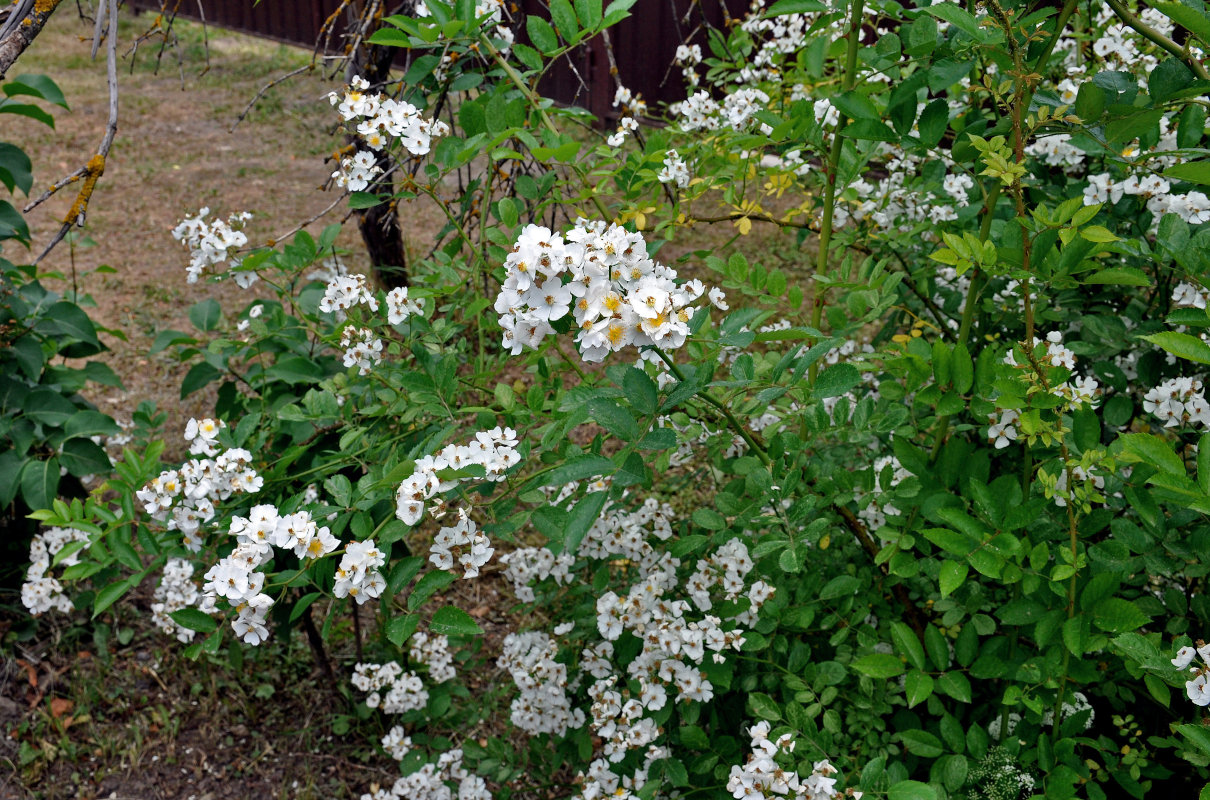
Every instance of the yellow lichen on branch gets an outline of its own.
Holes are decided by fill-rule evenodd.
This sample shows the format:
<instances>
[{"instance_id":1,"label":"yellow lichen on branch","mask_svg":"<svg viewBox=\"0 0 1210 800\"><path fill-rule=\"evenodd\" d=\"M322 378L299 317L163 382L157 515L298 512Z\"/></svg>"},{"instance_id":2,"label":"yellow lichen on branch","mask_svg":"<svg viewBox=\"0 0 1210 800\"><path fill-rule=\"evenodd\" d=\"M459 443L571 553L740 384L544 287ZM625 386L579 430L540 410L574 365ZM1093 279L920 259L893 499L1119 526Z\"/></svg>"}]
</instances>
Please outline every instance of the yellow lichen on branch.
<instances>
[{"instance_id":1,"label":"yellow lichen on branch","mask_svg":"<svg viewBox=\"0 0 1210 800\"><path fill-rule=\"evenodd\" d=\"M86 165L83 177L83 184L74 202L62 221L66 225L74 224L86 212L88 204L97 182L105 170L106 157L102 154L98 153L91 158Z\"/></svg>"}]
</instances>

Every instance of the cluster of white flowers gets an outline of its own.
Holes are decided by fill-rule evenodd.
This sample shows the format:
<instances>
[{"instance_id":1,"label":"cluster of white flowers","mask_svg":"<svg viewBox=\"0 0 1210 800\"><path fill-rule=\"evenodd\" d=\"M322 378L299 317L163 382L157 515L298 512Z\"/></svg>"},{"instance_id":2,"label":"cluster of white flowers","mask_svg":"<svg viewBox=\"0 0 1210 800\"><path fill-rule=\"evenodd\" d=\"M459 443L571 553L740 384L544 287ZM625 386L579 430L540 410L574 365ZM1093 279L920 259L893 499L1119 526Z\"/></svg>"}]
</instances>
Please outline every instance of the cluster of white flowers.
<instances>
[{"instance_id":1,"label":"cluster of white flowers","mask_svg":"<svg viewBox=\"0 0 1210 800\"><path fill-rule=\"evenodd\" d=\"M379 570L385 563L386 556L371 539L361 541L352 541L347 544L340 564L335 571L334 596L340 599L351 595L360 606L371 599L379 597L386 584Z\"/></svg>"},{"instance_id":2,"label":"cluster of white flowers","mask_svg":"<svg viewBox=\"0 0 1210 800\"><path fill-rule=\"evenodd\" d=\"M187 217L173 229L172 236L190 250L190 262L187 268L187 283L196 283L200 277L208 272L214 274L219 265L230 260L229 270L239 267L240 259L231 256L230 250L239 248L247 244L248 239L241 229L244 222L251 218L251 214L243 212L233 214L225 221L216 217L208 222L205 218L210 212L209 207L202 207L195 217ZM239 287L248 288L258 278L255 272L237 270L231 273Z\"/></svg>"},{"instance_id":3,"label":"cluster of white flowers","mask_svg":"<svg viewBox=\"0 0 1210 800\"><path fill-rule=\"evenodd\" d=\"M516 39L504 16L505 5L503 0L477 0L475 7L475 17L480 23L494 25L493 36L502 43L498 46L501 52L507 53ZM425 0L415 0L413 15L417 17L426 18L432 15Z\"/></svg>"},{"instance_id":4,"label":"cluster of white flowers","mask_svg":"<svg viewBox=\"0 0 1210 800\"><path fill-rule=\"evenodd\" d=\"M695 310L691 305L705 291L699 281L678 285L676 271L649 258L641 233L632 233L615 224L579 219L566 237L531 223L523 230L505 263L506 277L494 306L500 317L504 345L515 355L527 347L535 350L546 336L555 332L551 324L572 313L578 332L575 340L585 361L598 362L629 345L677 348L685 342L689 332L688 323Z\"/></svg>"},{"instance_id":5,"label":"cluster of white flowers","mask_svg":"<svg viewBox=\"0 0 1210 800\"><path fill-rule=\"evenodd\" d=\"M1004 449L1012 442L1017 440L1018 434L1016 424L1019 420L1019 412L1014 409L1001 409L998 416L994 414L989 415L988 441L993 444L996 449Z\"/></svg>"},{"instance_id":6,"label":"cluster of white flowers","mask_svg":"<svg viewBox=\"0 0 1210 800\"><path fill-rule=\"evenodd\" d=\"M1174 213L1186 222L1194 225L1210 222L1210 197L1199 191L1191 191L1181 195L1170 194L1171 185L1169 181L1153 173L1142 178L1131 175L1120 181L1114 181L1109 173L1088 175L1088 185L1083 192L1085 205L1109 203L1117 204L1124 196L1140 196L1146 199L1147 208L1155 217L1156 223L1164 213Z\"/></svg>"},{"instance_id":7,"label":"cluster of white flowers","mask_svg":"<svg viewBox=\"0 0 1210 800\"><path fill-rule=\"evenodd\" d=\"M1063 345L1063 334L1057 330L1047 334L1045 342L1046 352L1043 357L1043 361L1053 367L1060 367L1074 372L1067 380L1050 387L1050 393L1063 398L1072 406L1087 405L1091 406L1096 404L1100 391L1099 381L1090 376L1078 376L1074 374L1077 364L1073 351ZM1004 358L1004 363L1024 369L1030 369L1030 365L1017 364L1014 353L1010 350ZM1035 337L1034 342L1035 350L1044 341Z\"/></svg>"},{"instance_id":8,"label":"cluster of white flowers","mask_svg":"<svg viewBox=\"0 0 1210 800\"><path fill-rule=\"evenodd\" d=\"M417 525L429 506L438 514L443 504L439 495L457 487L463 479L442 479L437 476L438 471L462 469L473 466L481 466L485 472L485 480L496 482L503 480L507 471L520 462L521 456L517 449L519 442L516 431L510 428L497 427L491 430L478 432L466 445L448 445L435 455L427 455L416 460L413 474L402 482L396 494L396 516L407 525Z\"/></svg>"},{"instance_id":9,"label":"cluster of white flowers","mask_svg":"<svg viewBox=\"0 0 1210 800\"><path fill-rule=\"evenodd\" d=\"M340 314L357 305L366 305L373 313L378 310L379 305L364 274L340 274L332 277L326 285L324 294L318 305L318 310L325 313Z\"/></svg>"},{"instance_id":10,"label":"cluster of white flowers","mask_svg":"<svg viewBox=\"0 0 1210 800\"><path fill-rule=\"evenodd\" d=\"M345 351L343 357L343 365L347 368L356 366L360 375L367 375L382 361L384 345L381 339L377 338L371 329L350 325L342 329L340 344Z\"/></svg>"},{"instance_id":11,"label":"cluster of white flowers","mask_svg":"<svg viewBox=\"0 0 1210 800\"><path fill-rule=\"evenodd\" d=\"M1070 474L1073 480L1082 483L1091 483L1096 491L1102 491L1105 486L1105 477L1095 471L1095 467L1086 468L1078 465L1070 468ZM1061 469L1057 477L1053 491L1053 497L1055 504L1059 507L1066 507L1069 501L1073 500L1075 496L1074 491L1068 488L1068 469Z\"/></svg>"},{"instance_id":12,"label":"cluster of white flowers","mask_svg":"<svg viewBox=\"0 0 1210 800\"><path fill-rule=\"evenodd\" d=\"M511 720L514 725L532 735L547 733L562 737L569 729L582 727L586 717L581 709L573 709L567 692L568 684L567 665L557 662L558 646L547 633L532 631L521 633L510 633L504 639L502 652L497 661L497 666L508 671L520 693L511 703Z\"/></svg>"},{"instance_id":13,"label":"cluster of white flowers","mask_svg":"<svg viewBox=\"0 0 1210 800\"><path fill-rule=\"evenodd\" d=\"M638 122L632 117L628 116L624 116L620 118L618 126L614 133L607 137L606 142L608 146L616 148L621 146L625 141L629 134L638 130Z\"/></svg>"},{"instance_id":14,"label":"cluster of white flowers","mask_svg":"<svg viewBox=\"0 0 1210 800\"><path fill-rule=\"evenodd\" d=\"M1152 388L1144 395L1143 404L1144 410L1163 420L1165 427L1175 427L1192 424L1210 426L1210 404L1205 400L1203 385L1200 379L1188 377L1176 377L1164 381L1158 386Z\"/></svg>"},{"instance_id":15,"label":"cluster of white flowers","mask_svg":"<svg viewBox=\"0 0 1210 800\"><path fill-rule=\"evenodd\" d=\"M684 188L688 187L691 177L688 167L675 150L667 150L663 163L663 167L658 175L658 180L662 183L675 183L678 188Z\"/></svg>"},{"instance_id":16,"label":"cluster of white flowers","mask_svg":"<svg viewBox=\"0 0 1210 800\"><path fill-rule=\"evenodd\" d=\"M463 752L459 747L441 754L436 762L423 765L419 770L396 780L390 789L377 789L361 796L361 800L491 800L491 794L482 778L469 772L462 766ZM457 790L451 788L450 783L457 783Z\"/></svg>"},{"instance_id":17,"label":"cluster of white flowers","mask_svg":"<svg viewBox=\"0 0 1210 800\"><path fill-rule=\"evenodd\" d=\"M749 728L751 739L751 751L745 765L732 765L726 789L738 800L764 800L769 797L783 797L798 800L831 800L835 798L848 797L859 800L864 793L850 789L843 793L836 789L836 770L827 759L814 762L812 773L803 779L796 770L781 767L776 760L781 755L789 756L795 749L793 734L785 733L774 740L769 738L771 724L763 721Z\"/></svg>"},{"instance_id":18,"label":"cluster of white flowers","mask_svg":"<svg viewBox=\"0 0 1210 800\"><path fill-rule=\"evenodd\" d=\"M365 663L357 663L351 682L354 687L367 694L365 701L369 708L381 708L384 713L393 715L424 708L428 704L429 694L418 674L413 671L405 671L396 661L383 664Z\"/></svg>"},{"instance_id":19,"label":"cluster of white flowers","mask_svg":"<svg viewBox=\"0 0 1210 800\"><path fill-rule=\"evenodd\" d=\"M182 643L188 643L194 638L195 632L176 623L170 614L185 608L198 606L201 595L193 578L195 567L190 561L180 558L169 558L165 564L161 580L154 593L151 608L153 623L165 633L174 636Z\"/></svg>"},{"instance_id":20,"label":"cluster of white flowers","mask_svg":"<svg viewBox=\"0 0 1210 800\"><path fill-rule=\"evenodd\" d=\"M1085 154L1080 148L1071 143L1072 136L1068 134L1054 134L1040 137L1026 146L1025 153L1037 159L1046 165L1062 167L1065 172L1072 173L1078 172L1085 160Z\"/></svg>"},{"instance_id":21,"label":"cluster of white flowers","mask_svg":"<svg viewBox=\"0 0 1210 800\"><path fill-rule=\"evenodd\" d=\"M531 603L535 601L535 595L531 583L538 581L552 580L556 585L569 585L572 580L571 570L575 562L574 555L567 553L555 554L545 547L522 547L509 552L500 557L500 561L505 567L504 575L511 583L517 599L523 602Z\"/></svg>"},{"instance_id":22,"label":"cluster of white flowers","mask_svg":"<svg viewBox=\"0 0 1210 800\"><path fill-rule=\"evenodd\" d=\"M54 559L65 546L74 542L87 543L90 539L86 532L70 528L52 527L35 533L30 545L30 564L21 591L21 599L24 606L35 616L51 610L67 613L74 608L72 601L64 594L62 586L50 573ZM65 568L79 563L79 549L60 559L58 566Z\"/></svg>"},{"instance_id":23,"label":"cluster of white flowers","mask_svg":"<svg viewBox=\"0 0 1210 800\"><path fill-rule=\"evenodd\" d=\"M1173 289L1172 301L1173 305L1179 307L1191 307L1199 309L1205 309L1210 298L1210 292L1198 285L1183 280Z\"/></svg>"},{"instance_id":24,"label":"cluster of white flowers","mask_svg":"<svg viewBox=\"0 0 1210 800\"><path fill-rule=\"evenodd\" d=\"M687 45L683 44L677 47L673 63L681 67L684 81L689 87L696 87L700 81L696 68L704 60L700 44Z\"/></svg>"},{"instance_id":25,"label":"cluster of white flowers","mask_svg":"<svg viewBox=\"0 0 1210 800\"><path fill-rule=\"evenodd\" d=\"M875 460L873 467L874 486L870 495L872 499L858 511L857 515L872 532L886 525L886 515L900 515L900 510L888 502L881 502L878 497L912 474L903 467L894 455L886 455ZM889 486L882 486L882 473L889 468L892 472ZM864 492L855 489L855 499L860 503L865 496Z\"/></svg>"},{"instance_id":26,"label":"cluster of white flowers","mask_svg":"<svg viewBox=\"0 0 1210 800\"><path fill-rule=\"evenodd\" d=\"M250 465L252 454L244 448L235 448L221 452L217 449L216 438L224 423L208 419L199 421L191 420L186 429L186 439L191 442L191 454L206 454L208 458L188 460L178 469L164 471L146 486L136 492L136 498L144 505L145 511L155 519L165 521L169 530L180 530L185 547L198 553L202 546L202 526L215 517L215 503L227 500L233 493L256 493L264 481Z\"/></svg>"},{"instance_id":27,"label":"cluster of white flowers","mask_svg":"<svg viewBox=\"0 0 1210 800\"><path fill-rule=\"evenodd\" d=\"M339 168L333 172L331 176L337 187L351 191L365 191L377 176L383 173L383 169L376 163L376 157L374 153L369 151L360 151L355 154L341 159Z\"/></svg>"},{"instance_id":28,"label":"cluster of white flowers","mask_svg":"<svg viewBox=\"0 0 1210 800\"><path fill-rule=\"evenodd\" d=\"M414 105L368 91L369 83L361 77L354 77L343 94L329 93L329 99L345 122L356 123L356 131L374 152L389 147L391 139L398 140L404 149L413 156L421 156L429 152L433 138L448 134L450 128L443 122L426 118ZM373 151L361 151L352 157L342 160L341 169L332 175L335 179L355 191L363 189L380 170L376 165L377 157ZM354 185L353 174L364 180Z\"/></svg>"},{"instance_id":29,"label":"cluster of white flowers","mask_svg":"<svg viewBox=\"0 0 1210 800\"><path fill-rule=\"evenodd\" d=\"M237 539L236 548L206 571L201 607L205 612L214 609L218 599L225 599L238 613L232 624L234 631L246 644L257 645L269 638L265 620L274 600L264 593L265 574L256 570L274 558L274 547L293 552L299 559L320 558L335 550L340 544L327 527L319 527L306 510L284 515L274 505L264 504L253 507L247 518L236 515L231 518L229 533ZM361 543L354 542L349 545L348 550Z\"/></svg>"},{"instance_id":30,"label":"cluster of white flowers","mask_svg":"<svg viewBox=\"0 0 1210 800\"><path fill-rule=\"evenodd\" d=\"M377 788L361 796L361 800L491 800L491 795L483 779L466 771L462 766L462 749L454 748L438 756L437 760L423 765L419 770L397 780L391 788ZM351 682L356 689L366 693L365 701L368 707L381 709L384 714L395 715L423 709L428 705L429 693L415 671L405 671L396 661L383 664L361 663L356 665ZM448 654L448 641L442 647L442 637L415 634L421 639L411 647L414 659L419 654L429 658L430 673L444 673L450 668L442 662ZM383 748L393 758L401 760L413 750L413 743L403 726L393 726L381 741ZM452 790L448 783L458 783L457 791Z\"/></svg>"},{"instance_id":31,"label":"cluster of white flowers","mask_svg":"<svg viewBox=\"0 0 1210 800\"><path fill-rule=\"evenodd\" d=\"M1201 707L1210 706L1210 646L1198 639L1195 647L1187 646L1181 647L1171 662L1177 668L1183 670L1187 668L1192 676L1186 683L1187 694L1191 701ZM1200 656L1202 663L1193 665L1195 658Z\"/></svg>"},{"instance_id":32,"label":"cluster of white flowers","mask_svg":"<svg viewBox=\"0 0 1210 800\"><path fill-rule=\"evenodd\" d=\"M453 656L449 649L449 641L447 636L439 634L434 634L418 631L412 635L409 651L410 657L415 661L428 667L430 678L436 683L441 683L455 678L457 674L453 664Z\"/></svg>"},{"instance_id":33,"label":"cluster of white flowers","mask_svg":"<svg viewBox=\"0 0 1210 800\"><path fill-rule=\"evenodd\" d=\"M402 761L412 749L413 744L411 738L407 736L404 727L396 725L392 727L381 740L381 744L387 754L397 761Z\"/></svg>"},{"instance_id":34,"label":"cluster of white flowers","mask_svg":"<svg viewBox=\"0 0 1210 800\"><path fill-rule=\"evenodd\" d=\"M747 87L726 95L721 103L715 101L707 90L703 89L693 93L686 100L672 105L669 110L677 117L677 127L684 132L726 130L744 131L754 119L756 113L767 108L770 101L769 95L760 89ZM761 123L761 131L770 134L771 129Z\"/></svg>"},{"instance_id":35,"label":"cluster of white flowers","mask_svg":"<svg viewBox=\"0 0 1210 800\"><path fill-rule=\"evenodd\" d=\"M364 274L337 273L330 277L318 306L321 312L333 314L339 322L346 318L345 312L358 305L364 305L372 312L377 312L380 304ZM366 375L383 360L384 342L369 328L350 325L342 329L340 343L344 350L343 363L346 368L357 367L360 375ZM393 325L402 324L409 316L421 314L423 309L420 299L409 298L407 287L397 287L386 294L387 323Z\"/></svg>"},{"instance_id":36,"label":"cluster of white flowers","mask_svg":"<svg viewBox=\"0 0 1210 800\"><path fill-rule=\"evenodd\" d=\"M467 579L478 577L480 568L489 561L494 552L489 540L471 519L465 509L461 508L457 510L457 522L452 526L442 527L437 534L431 547L429 560L439 569L452 572L456 567L462 569L462 578Z\"/></svg>"},{"instance_id":37,"label":"cluster of white flowers","mask_svg":"<svg viewBox=\"0 0 1210 800\"><path fill-rule=\"evenodd\" d=\"M579 774L577 782L581 784L579 794L572 796L572 800L636 800L639 791L648 781L648 775L655 762L667 758L670 754L666 747L650 745L645 752L643 761L634 770L632 775L619 776L610 769L611 763L603 758L593 759L588 770Z\"/></svg>"},{"instance_id":38,"label":"cluster of white flowers","mask_svg":"<svg viewBox=\"0 0 1210 800\"><path fill-rule=\"evenodd\" d=\"M612 104L612 108L620 108L623 115L633 117L641 117L646 115L648 108L647 103L642 99L641 94L632 92L626 87L619 85L615 93Z\"/></svg>"}]
</instances>

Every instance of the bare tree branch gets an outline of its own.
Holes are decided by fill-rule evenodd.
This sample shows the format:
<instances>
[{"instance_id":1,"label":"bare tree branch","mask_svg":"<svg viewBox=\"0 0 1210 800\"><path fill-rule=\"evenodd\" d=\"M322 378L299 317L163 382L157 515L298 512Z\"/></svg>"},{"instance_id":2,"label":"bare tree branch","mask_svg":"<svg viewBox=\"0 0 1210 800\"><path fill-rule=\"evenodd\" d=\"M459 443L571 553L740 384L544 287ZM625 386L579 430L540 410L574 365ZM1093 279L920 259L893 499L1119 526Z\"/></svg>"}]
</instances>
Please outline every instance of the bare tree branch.
<instances>
[{"instance_id":1,"label":"bare tree branch","mask_svg":"<svg viewBox=\"0 0 1210 800\"><path fill-rule=\"evenodd\" d=\"M61 0L19 0L15 9L9 14L0 30L0 79L4 78L8 70L41 31Z\"/></svg>"},{"instance_id":2,"label":"bare tree branch","mask_svg":"<svg viewBox=\"0 0 1210 800\"><path fill-rule=\"evenodd\" d=\"M33 263L39 264L66 235L73 225L82 225L89 201L97 183L105 169L107 158L117 131L118 118L117 41L118 18L117 13L117 0L101 0L96 14L99 21L108 10L108 23L106 35L107 78L109 93L109 114L106 130L96 153L86 164L71 175L55 184L50 191L32 205L39 203L64 186L81 181L81 187L71 207L63 219L61 228ZM100 43L94 42L94 53ZM97 34L101 31L98 25Z\"/></svg>"}]
</instances>

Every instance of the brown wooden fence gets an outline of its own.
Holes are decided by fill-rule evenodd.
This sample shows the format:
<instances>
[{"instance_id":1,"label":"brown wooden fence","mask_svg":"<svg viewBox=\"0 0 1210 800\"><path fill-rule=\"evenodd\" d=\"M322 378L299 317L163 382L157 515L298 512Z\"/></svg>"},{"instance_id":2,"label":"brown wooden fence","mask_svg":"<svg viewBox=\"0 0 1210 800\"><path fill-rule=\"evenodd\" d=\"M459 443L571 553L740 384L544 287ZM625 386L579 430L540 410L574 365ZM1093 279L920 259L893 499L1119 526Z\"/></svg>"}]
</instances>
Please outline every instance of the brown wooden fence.
<instances>
[{"instance_id":1,"label":"brown wooden fence","mask_svg":"<svg viewBox=\"0 0 1210 800\"><path fill-rule=\"evenodd\" d=\"M724 4L733 16L743 15L749 0L639 0L631 10L632 16L608 31L621 82L650 102L672 102L685 98L679 71L670 66L677 46L690 39L705 46L701 25L704 21L720 28L724 23ZM159 10L166 5L168 11L193 20L203 18L209 24L309 48L314 47L325 20L340 7L340 0L199 0L130 0L133 8ZM613 116L611 107L616 87L604 41L598 37L552 68L542 90L556 101L584 106L603 121ZM549 17L543 0L521 0L520 11ZM523 29L517 33L519 40L525 41ZM334 46L339 40L339 33L333 39Z\"/></svg>"}]
</instances>

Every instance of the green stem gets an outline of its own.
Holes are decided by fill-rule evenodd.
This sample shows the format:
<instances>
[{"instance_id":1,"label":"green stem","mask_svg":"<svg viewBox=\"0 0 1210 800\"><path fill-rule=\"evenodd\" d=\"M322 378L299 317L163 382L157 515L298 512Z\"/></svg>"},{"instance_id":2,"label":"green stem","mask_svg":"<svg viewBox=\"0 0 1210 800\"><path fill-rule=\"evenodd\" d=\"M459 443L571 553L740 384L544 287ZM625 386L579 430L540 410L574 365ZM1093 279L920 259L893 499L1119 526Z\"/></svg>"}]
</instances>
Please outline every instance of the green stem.
<instances>
[{"instance_id":1,"label":"green stem","mask_svg":"<svg viewBox=\"0 0 1210 800\"><path fill-rule=\"evenodd\" d=\"M1191 53L1168 37L1160 33L1144 23L1136 17L1118 0L1105 0L1119 20L1184 63L1202 80L1210 80L1210 74L1199 60L1192 57Z\"/></svg>"},{"instance_id":2,"label":"green stem","mask_svg":"<svg viewBox=\"0 0 1210 800\"><path fill-rule=\"evenodd\" d=\"M771 459L767 452L738 420L726 405L704 389L700 389L696 394L719 411L726 420L728 424L746 443L766 467L771 465ZM683 373L665 352L660 348L655 346L654 350L666 364L674 376L683 383L686 379Z\"/></svg>"},{"instance_id":3,"label":"green stem","mask_svg":"<svg viewBox=\"0 0 1210 800\"><path fill-rule=\"evenodd\" d=\"M816 275L823 275L828 269L828 256L832 237L838 168L843 148L843 140L839 133L846 120L842 113L838 118L832 137L826 172L824 205L820 231L819 248L816 267ZM856 79L856 65L860 36L864 0L852 0L850 8L850 21L841 91L849 91L854 87ZM825 301L823 288L815 282L811 327L819 330ZM810 365L808 378L812 386L818 373L818 361Z\"/></svg>"}]
</instances>

